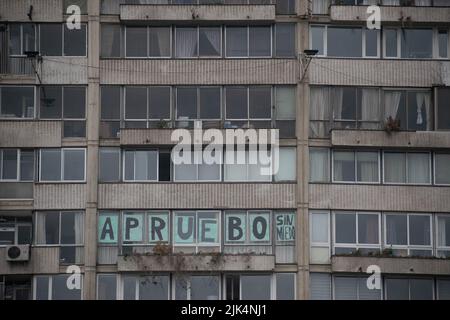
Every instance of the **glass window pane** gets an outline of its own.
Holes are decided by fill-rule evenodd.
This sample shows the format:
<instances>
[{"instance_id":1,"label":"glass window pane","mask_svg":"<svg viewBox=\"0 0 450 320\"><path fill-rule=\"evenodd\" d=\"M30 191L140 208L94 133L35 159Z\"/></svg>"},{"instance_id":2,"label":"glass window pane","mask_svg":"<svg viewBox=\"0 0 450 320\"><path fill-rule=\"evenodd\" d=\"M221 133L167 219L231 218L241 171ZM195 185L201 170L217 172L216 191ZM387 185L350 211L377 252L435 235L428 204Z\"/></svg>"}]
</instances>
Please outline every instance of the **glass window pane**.
<instances>
[{"instance_id":1,"label":"glass window pane","mask_svg":"<svg viewBox=\"0 0 450 320\"><path fill-rule=\"evenodd\" d=\"M157 180L157 175L158 165L157 167L158 159L158 151L135 151L135 157L134 161L135 171L135 180L146 181L153 180L153 181Z\"/></svg>"},{"instance_id":2,"label":"glass window pane","mask_svg":"<svg viewBox=\"0 0 450 320\"><path fill-rule=\"evenodd\" d=\"M188 119L197 119L197 88L191 87L193 88L177 88L177 95L176 99L177 105L177 119L187 120Z\"/></svg>"},{"instance_id":3,"label":"glass window pane","mask_svg":"<svg viewBox=\"0 0 450 320\"><path fill-rule=\"evenodd\" d=\"M221 119L221 92L220 88L216 87L212 87L208 88L200 88L200 119Z\"/></svg>"},{"instance_id":4,"label":"glass window pane","mask_svg":"<svg viewBox=\"0 0 450 320\"><path fill-rule=\"evenodd\" d=\"M52 300L81 300L81 289L69 289L67 285L67 282L69 275L55 275L54 277L53 275L52 292Z\"/></svg>"},{"instance_id":5,"label":"glass window pane","mask_svg":"<svg viewBox=\"0 0 450 320\"><path fill-rule=\"evenodd\" d=\"M406 153L384 153L384 181L387 183L406 183Z\"/></svg>"},{"instance_id":6,"label":"glass window pane","mask_svg":"<svg viewBox=\"0 0 450 320\"><path fill-rule=\"evenodd\" d=\"M32 242L32 229L31 224L29 225L21 225L17 226L18 233L17 238L17 244L21 245L22 244L31 244Z\"/></svg>"},{"instance_id":7,"label":"glass window pane","mask_svg":"<svg viewBox=\"0 0 450 320\"><path fill-rule=\"evenodd\" d=\"M20 55L24 52L21 51L21 25L19 24L10 24L9 27L9 54L12 55Z\"/></svg>"},{"instance_id":8,"label":"glass window pane","mask_svg":"<svg viewBox=\"0 0 450 320\"><path fill-rule=\"evenodd\" d=\"M126 95L125 100L125 119L147 119L147 88L139 87L126 87L125 94Z\"/></svg>"},{"instance_id":9,"label":"glass window pane","mask_svg":"<svg viewBox=\"0 0 450 320\"><path fill-rule=\"evenodd\" d=\"M407 215L387 215L385 219L386 219L386 245L407 245Z\"/></svg>"},{"instance_id":10,"label":"glass window pane","mask_svg":"<svg viewBox=\"0 0 450 320\"><path fill-rule=\"evenodd\" d=\"M17 180L18 178L17 174L18 168L18 150L14 149L5 149L3 150L2 151L2 165L1 170L2 174L1 178L4 180Z\"/></svg>"},{"instance_id":11,"label":"glass window pane","mask_svg":"<svg viewBox=\"0 0 450 320\"><path fill-rule=\"evenodd\" d=\"M64 175L63 180L70 181L83 181L85 178L85 150L63 150L64 156Z\"/></svg>"},{"instance_id":12,"label":"glass window pane","mask_svg":"<svg viewBox=\"0 0 450 320\"><path fill-rule=\"evenodd\" d=\"M149 87L149 119L156 119L160 120L165 119L170 119L171 99L171 95L170 97L171 92L170 87Z\"/></svg>"},{"instance_id":13,"label":"glass window pane","mask_svg":"<svg viewBox=\"0 0 450 320\"><path fill-rule=\"evenodd\" d=\"M194 57L198 56L198 32L197 28L176 28L176 57Z\"/></svg>"},{"instance_id":14,"label":"glass window pane","mask_svg":"<svg viewBox=\"0 0 450 320\"><path fill-rule=\"evenodd\" d=\"M249 87L249 119L271 119L272 102L271 99L271 87Z\"/></svg>"},{"instance_id":15,"label":"glass window pane","mask_svg":"<svg viewBox=\"0 0 450 320\"><path fill-rule=\"evenodd\" d=\"M335 214L335 230L336 236L335 234L336 243L346 243L351 244L356 243L356 214Z\"/></svg>"},{"instance_id":16,"label":"glass window pane","mask_svg":"<svg viewBox=\"0 0 450 320\"><path fill-rule=\"evenodd\" d=\"M189 163L174 164L175 177L175 181L196 181L197 179L197 170L198 166L194 162L195 152L190 152L190 158Z\"/></svg>"},{"instance_id":17,"label":"glass window pane","mask_svg":"<svg viewBox=\"0 0 450 320\"><path fill-rule=\"evenodd\" d=\"M310 182L329 182L329 153L328 149L324 148L310 148L309 153L310 151Z\"/></svg>"},{"instance_id":18,"label":"glass window pane","mask_svg":"<svg viewBox=\"0 0 450 320\"><path fill-rule=\"evenodd\" d=\"M433 280L431 279L410 279L410 299L413 300L433 300Z\"/></svg>"},{"instance_id":19,"label":"glass window pane","mask_svg":"<svg viewBox=\"0 0 450 320\"><path fill-rule=\"evenodd\" d=\"M118 86L101 86L101 120L120 120L120 106L121 96L120 92L121 88Z\"/></svg>"},{"instance_id":20,"label":"glass window pane","mask_svg":"<svg viewBox=\"0 0 450 320\"><path fill-rule=\"evenodd\" d=\"M386 46L386 57L396 57L398 56L397 49L397 29L385 29L384 31Z\"/></svg>"},{"instance_id":21,"label":"glass window pane","mask_svg":"<svg viewBox=\"0 0 450 320\"><path fill-rule=\"evenodd\" d=\"M296 154L297 148L290 148L284 147L279 149L279 161L278 172L275 172L275 181L296 181L296 168L297 164L296 159Z\"/></svg>"},{"instance_id":22,"label":"glass window pane","mask_svg":"<svg viewBox=\"0 0 450 320\"><path fill-rule=\"evenodd\" d=\"M409 215L409 239L410 245L431 245L431 239L430 218L429 216L415 215Z\"/></svg>"},{"instance_id":23,"label":"glass window pane","mask_svg":"<svg viewBox=\"0 0 450 320\"><path fill-rule=\"evenodd\" d=\"M40 181L61 181L61 150L57 149L41 149L40 176Z\"/></svg>"},{"instance_id":24,"label":"glass window pane","mask_svg":"<svg viewBox=\"0 0 450 320\"><path fill-rule=\"evenodd\" d=\"M191 300L219 300L219 276L190 276L190 288Z\"/></svg>"},{"instance_id":25,"label":"glass window pane","mask_svg":"<svg viewBox=\"0 0 450 320\"><path fill-rule=\"evenodd\" d=\"M334 280L334 284L335 288L334 289L335 299L338 300L357 300L358 298L357 292L358 280L357 278L349 277L335 277Z\"/></svg>"},{"instance_id":26,"label":"glass window pane","mask_svg":"<svg viewBox=\"0 0 450 320\"><path fill-rule=\"evenodd\" d=\"M64 94L64 108L63 106L64 112L63 117L65 118L80 119L85 119L86 99L86 87L64 87L63 96Z\"/></svg>"},{"instance_id":27,"label":"glass window pane","mask_svg":"<svg viewBox=\"0 0 450 320\"><path fill-rule=\"evenodd\" d=\"M424 184L425 183L430 183L430 154L422 153L424 154L418 153L407 153L408 165L408 182L413 184L418 183Z\"/></svg>"},{"instance_id":28,"label":"glass window pane","mask_svg":"<svg viewBox=\"0 0 450 320\"><path fill-rule=\"evenodd\" d=\"M432 58L433 54L433 29L401 29L401 54L402 58L418 58L416 59Z\"/></svg>"},{"instance_id":29,"label":"glass window pane","mask_svg":"<svg viewBox=\"0 0 450 320\"><path fill-rule=\"evenodd\" d=\"M277 273L276 276L276 299L279 300L294 300L295 298L295 274L291 273Z\"/></svg>"},{"instance_id":30,"label":"glass window pane","mask_svg":"<svg viewBox=\"0 0 450 320\"><path fill-rule=\"evenodd\" d=\"M438 112L437 129L443 129L445 130L450 129L450 88L446 89L447 88L439 88L438 91Z\"/></svg>"},{"instance_id":31,"label":"glass window pane","mask_svg":"<svg viewBox=\"0 0 450 320\"><path fill-rule=\"evenodd\" d=\"M0 105L1 112L0 116L7 118L34 118L34 87L10 87L6 86L1 88L0 87L1 93L1 107Z\"/></svg>"},{"instance_id":32,"label":"glass window pane","mask_svg":"<svg viewBox=\"0 0 450 320\"><path fill-rule=\"evenodd\" d=\"M296 87L276 87L276 95L275 99L276 99L275 103L276 107L276 116L277 120L295 120L296 114Z\"/></svg>"},{"instance_id":33,"label":"glass window pane","mask_svg":"<svg viewBox=\"0 0 450 320\"><path fill-rule=\"evenodd\" d=\"M59 215L58 211L53 213L42 213L43 219L44 224L42 225L38 224L38 228L37 232L39 237L41 232L44 237L42 242L39 242L39 244L48 244L46 245L55 244L60 244L59 233ZM41 213L38 214L41 215Z\"/></svg>"},{"instance_id":34,"label":"glass window pane","mask_svg":"<svg viewBox=\"0 0 450 320\"><path fill-rule=\"evenodd\" d=\"M369 57L377 57L378 55L378 30L374 29L374 30L365 29L365 51L366 49L365 55Z\"/></svg>"},{"instance_id":35,"label":"glass window pane","mask_svg":"<svg viewBox=\"0 0 450 320\"><path fill-rule=\"evenodd\" d=\"M36 26L33 24L24 24L22 25L23 31L23 44L22 42L23 47L23 51L24 53L28 51L36 51Z\"/></svg>"},{"instance_id":36,"label":"glass window pane","mask_svg":"<svg viewBox=\"0 0 450 320\"><path fill-rule=\"evenodd\" d=\"M357 181L362 182L378 182L379 180L378 152L356 152L357 160Z\"/></svg>"},{"instance_id":37,"label":"glass window pane","mask_svg":"<svg viewBox=\"0 0 450 320\"><path fill-rule=\"evenodd\" d=\"M248 35L247 31L248 31L247 27L226 27L226 55L229 57L244 57L248 55Z\"/></svg>"},{"instance_id":38,"label":"glass window pane","mask_svg":"<svg viewBox=\"0 0 450 320\"><path fill-rule=\"evenodd\" d=\"M221 56L221 27L211 27L207 28L203 27L199 27L199 56Z\"/></svg>"},{"instance_id":39,"label":"glass window pane","mask_svg":"<svg viewBox=\"0 0 450 320\"><path fill-rule=\"evenodd\" d=\"M44 56L62 56L62 24L40 24L40 54Z\"/></svg>"},{"instance_id":40,"label":"glass window pane","mask_svg":"<svg viewBox=\"0 0 450 320\"><path fill-rule=\"evenodd\" d=\"M333 158L334 166L333 164L334 176L334 180L341 182L350 182L355 181L355 156L354 152L340 151L335 151L333 154Z\"/></svg>"},{"instance_id":41,"label":"glass window pane","mask_svg":"<svg viewBox=\"0 0 450 320\"><path fill-rule=\"evenodd\" d=\"M60 119L62 115L62 87L58 86L42 86L40 92L40 119Z\"/></svg>"},{"instance_id":42,"label":"glass window pane","mask_svg":"<svg viewBox=\"0 0 450 320\"><path fill-rule=\"evenodd\" d=\"M123 279L123 299L126 300L136 300L136 277L134 276L124 276Z\"/></svg>"},{"instance_id":43,"label":"glass window pane","mask_svg":"<svg viewBox=\"0 0 450 320\"><path fill-rule=\"evenodd\" d=\"M331 278L330 274L324 273L310 273L310 296L311 300L331 300Z\"/></svg>"},{"instance_id":44,"label":"glass window pane","mask_svg":"<svg viewBox=\"0 0 450 320\"><path fill-rule=\"evenodd\" d=\"M326 213L317 213L315 212L311 214L311 242L314 243L328 243L329 241L329 237L328 214Z\"/></svg>"},{"instance_id":45,"label":"glass window pane","mask_svg":"<svg viewBox=\"0 0 450 320\"><path fill-rule=\"evenodd\" d=\"M35 292L36 300L49 300L49 276L36 276L35 279Z\"/></svg>"},{"instance_id":46,"label":"glass window pane","mask_svg":"<svg viewBox=\"0 0 450 320\"><path fill-rule=\"evenodd\" d=\"M435 183L440 184L450 184L450 154L435 154Z\"/></svg>"},{"instance_id":47,"label":"glass window pane","mask_svg":"<svg viewBox=\"0 0 450 320\"><path fill-rule=\"evenodd\" d=\"M362 28L351 28L333 27L329 27L328 30L327 42L328 52L328 56L343 57L362 57Z\"/></svg>"},{"instance_id":48,"label":"glass window pane","mask_svg":"<svg viewBox=\"0 0 450 320\"><path fill-rule=\"evenodd\" d=\"M34 169L35 165L34 160L34 151L32 150L22 150L21 152L20 169L20 180L23 181L33 181L34 179Z\"/></svg>"},{"instance_id":49,"label":"glass window pane","mask_svg":"<svg viewBox=\"0 0 450 320\"><path fill-rule=\"evenodd\" d=\"M449 217L445 216L438 216L437 238L438 246L443 247L450 247L450 215Z\"/></svg>"},{"instance_id":50,"label":"glass window pane","mask_svg":"<svg viewBox=\"0 0 450 320\"><path fill-rule=\"evenodd\" d=\"M450 280L439 279L437 280L438 292L438 297L436 297L440 300L450 300Z\"/></svg>"},{"instance_id":51,"label":"glass window pane","mask_svg":"<svg viewBox=\"0 0 450 320\"><path fill-rule=\"evenodd\" d=\"M81 23L81 29L68 29L66 24L64 24L64 56L86 56L86 45L87 41L86 32L86 25Z\"/></svg>"},{"instance_id":52,"label":"glass window pane","mask_svg":"<svg viewBox=\"0 0 450 320\"><path fill-rule=\"evenodd\" d=\"M171 38L170 36L171 32L171 27L149 27L149 57L171 57L171 46L170 42Z\"/></svg>"},{"instance_id":53,"label":"glass window pane","mask_svg":"<svg viewBox=\"0 0 450 320\"><path fill-rule=\"evenodd\" d=\"M438 41L439 57L442 58L447 58L448 56L448 41L449 37L448 32L447 30L439 30L438 33Z\"/></svg>"},{"instance_id":54,"label":"glass window pane","mask_svg":"<svg viewBox=\"0 0 450 320\"><path fill-rule=\"evenodd\" d=\"M318 55L324 55L324 35L325 27L319 26L311 26L311 43L312 45L310 49L314 50L318 50Z\"/></svg>"},{"instance_id":55,"label":"glass window pane","mask_svg":"<svg viewBox=\"0 0 450 320\"><path fill-rule=\"evenodd\" d=\"M121 57L121 40L120 42L121 34L121 28L120 24L101 24L101 57Z\"/></svg>"},{"instance_id":56,"label":"glass window pane","mask_svg":"<svg viewBox=\"0 0 450 320\"><path fill-rule=\"evenodd\" d=\"M247 88L243 87L226 87L226 119L248 119L248 109L247 92Z\"/></svg>"},{"instance_id":57,"label":"glass window pane","mask_svg":"<svg viewBox=\"0 0 450 320\"><path fill-rule=\"evenodd\" d=\"M139 300L168 300L169 280L169 276L148 276L146 277L140 277L138 281L139 281Z\"/></svg>"},{"instance_id":58,"label":"glass window pane","mask_svg":"<svg viewBox=\"0 0 450 320\"><path fill-rule=\"evenodd\" d=\"M247 163L246 159L243 159L245 163L238 162L238 155L236 151L234 153L234 159L229 154L228 157L231 159L227 159L227 153L226 155L225 153L224 176L225 176L224 180L227 181L246 181L248 180L247 169ZM249 156L247 155L246 155L242 158L246 158Z\"/></svg>"},{"instance_id":59,"label":"glass window pane","mask_svg":"<svg viewBox=\"0 0 450 320\"><path fill-rule=\"evenodd\" d=\"M241 300L270 300L271 284L271 275L242 275L240 276L241 284Z\"/></svg>"},{"instance_id":60,"label":"glass window pane","mask_svg":"<svg viewBox=\"0 0 450 320\"><path fill-rule=\"evenodd\" d=\"M378 215L374 214L358 214L358 244L379 244L379 219Z\"/></svg>"},{"instance_id":61,"label":"glass window pane","mask_svg":"<svg viewBox=\"0 0 450 320\"><path fill-rule=\"evenodd\" d=\"M120 148L100 148L99 155L99 178L100 182L111 182L120 181Z\"/></svg>"},{"instance_id":62,"label":"glass window pane","mask_svg":"<svg viewBox=\"0 0 450 320\"><path fill-rule=\"evenodd\" d=\"M275 26L275 56L280 57L294 57L296 56L295 25L291 23L277 23Z\"/></svg>"},{"instance_id":63,"label":"glass window pane","mask_svg":"<svg viewBox=\"0 0 450 320\"><path fill-rule=\"evenodd\" d=\"M97 299L100 300L115 300L117 299L116 295L117 287L117 280L116 275L105 275L99 274L97 280L98 278L97 287Z\"/></svg>"},{"instance_id":64,"label":"glass window pane","mask_svg":"<svg viewBox=\"0 0 450 320\"><path fill-rule=\"evenodd\" d=\"M249 56L254 57L264 57L271 56L271 27L269 26L267 27L249 27Z\"/></svg>"},{"instance_id":65,"label":"glass window pane","mask_svg":"<svg viewBox=\"0 0 450 320\"><path fill-rule=\"evenodd\" d=\"M76 244L75 229L75 213L70 212L66 212L61 214L61 244Z\"/></svg>"},{"instance_id":66,"label":"glass window pane","mask_svg":"<svg viewBox=\"0 0 450 320\"><path fill-rule=\"evenodd\" d=\"M277 0L276 3L276 13L281 15L282 14L295 14L295 0Z\"/></svg>"},{"instance_id":67,"label":"glass window pane","mask_svg":"<svg viewBox=\"0 0 450 320\"><path fill-rule=\"evenodd\" d=\"M389 300L409 300L409 288L408 279L387 279L385 280L386 290L386 299Z\"/></svg>"},{"instance_id":68,"label":"glass window pane","mask_svg":"<svg viewBox=\"0 0 450 320\"><path fill-rule=\"evenodd\" d=\"M147 27L126 27L126 57L147 57Z\"/></svg>"}]
</instances>

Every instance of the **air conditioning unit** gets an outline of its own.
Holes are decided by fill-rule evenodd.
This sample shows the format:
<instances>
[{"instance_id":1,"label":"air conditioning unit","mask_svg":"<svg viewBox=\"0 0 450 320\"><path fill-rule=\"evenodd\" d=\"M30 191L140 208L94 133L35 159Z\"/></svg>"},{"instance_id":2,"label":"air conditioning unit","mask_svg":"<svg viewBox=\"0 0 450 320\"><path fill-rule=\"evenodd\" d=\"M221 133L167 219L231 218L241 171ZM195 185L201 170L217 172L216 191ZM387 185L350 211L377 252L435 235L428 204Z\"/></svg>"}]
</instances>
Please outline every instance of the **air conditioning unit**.
<instances>
[{"instance_id":1,"label":"air conditioning unit","mask_svg":"<svg viewBox=\"0 0 450 320\"><path fill-rule=\"evenodd\" d=\"M29 259L30 246L28 245L12 245L6 247L6 260L9 261L28 261Z\"/></svg>"}]
</instances>

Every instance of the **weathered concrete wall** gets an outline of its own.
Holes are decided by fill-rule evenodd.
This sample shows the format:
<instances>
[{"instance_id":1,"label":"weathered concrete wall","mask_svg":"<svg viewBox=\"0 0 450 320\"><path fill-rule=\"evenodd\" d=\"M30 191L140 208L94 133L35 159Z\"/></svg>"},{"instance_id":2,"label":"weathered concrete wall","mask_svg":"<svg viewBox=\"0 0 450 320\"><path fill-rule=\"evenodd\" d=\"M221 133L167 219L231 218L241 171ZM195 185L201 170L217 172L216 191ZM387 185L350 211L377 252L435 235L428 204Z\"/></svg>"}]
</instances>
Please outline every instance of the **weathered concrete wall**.
<instances>
[{"instance_id":1,"label":"weathered concrete wall","mask_svg":"<svg viewBox=\"0 0 450 320\"><path fill-rule=\"evenodd\" d=\"M80 85L88 83L88 76L87 72L88 59L83 57L44 57L42 64L38 64L38 72L40 73L42 84L63 84Z\"/></svg>"},{"instance_id":2,"label":"weathered concrete wall","mask_svg":"<svg viewBox=\"0 0 450 320\"><path fill-rule=\"evenodd\" d=\"M9 147L20 148L51 147L61 147L62 125L62 121L0 121L0 147L5 148Z\"/></svg>"},{"instance_id":3,"label":"weathered concrete wall","mask_svg":"<svg viewBox=\"0 0 450 320\"><path fill-rule=\"evenodd\" d=\"M84 209L86 206L86 184L74 184L56 183L54 184L40 183L35 185L34 190L34 209L39 210L56 209Z\"/></svg>"},{"instance_id":4,"label":"weathered concrete wall","mask_svg":"<svg viewBox=\"0 0 450 320\"><path fill-rule=\"evenodd\" d=\"M30 247L30 260L27 262L10 262L6 261L6 247L0 247L0 274L44 274L59 273L59 247Z\"/></svg>"},{"instance_id":5,"label":"weathered concrete wall","mask_svg":"<svg viewBox=\"0 0 450 320\"><path fill-rule=\"evenodd\" d=\"M0 3L0 21L31 22L27 14L30 10L30 6L33 6L32 17L34 22L40 22L44 21L53 22L63 22L63 0L2 0Z\"/></svg>"}]
</instances>

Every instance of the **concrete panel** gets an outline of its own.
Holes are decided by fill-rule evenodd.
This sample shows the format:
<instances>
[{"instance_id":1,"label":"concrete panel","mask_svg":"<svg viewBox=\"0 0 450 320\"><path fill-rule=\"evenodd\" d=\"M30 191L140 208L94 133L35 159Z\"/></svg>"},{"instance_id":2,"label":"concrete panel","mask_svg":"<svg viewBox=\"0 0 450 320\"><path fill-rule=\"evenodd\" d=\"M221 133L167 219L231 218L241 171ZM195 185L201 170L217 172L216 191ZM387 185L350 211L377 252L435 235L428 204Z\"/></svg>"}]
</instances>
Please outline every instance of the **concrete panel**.
<instances>
[{"instance_id":1,"label":"concrete panel","mask_svg":"<svg viewBox=\"0 0 450 320\"><path fill-rule=\"evenodd\" d=\"M124 21L177 21L231 21L275 21L275 5L186 5L122 5L120 8L120 19Z\"/></svg>"},{"instance_id":2,"label":"concrete panel","mask_svg":"<svg viewBox=\"0 0 450 320\"><path fill-rule=\"evenodd\" d=\"M33 183L21 182L0 182L0 199L33 199Z\"/></svg>"},{"instance_id":3,"label":"concrete panel","mask_svg":"<svg viewBox=\"0 0 450 320\"><path fill-rule=\"evenodd\" d=\"M345 130L332 130L331 140L332 146L344 146L367 147L384 147L407 148L425 148L429 149L434 148L448 148L450 145L450 132L437 132L433 131L427 132L394 132L390 134L384 131Z\"/></svg>"},{"instance_id":4,"label":"concrete panel","mask_svg":"<svg viewBox=\"0 0 450 320\"><path fill-rule=\"evenodd\" d=\"M386 211L427 212L450 212L450 201L448 201L450 192L450 187L414 186L362 185L324 184L309 184L309 208L314 209L357 210Z\"/></svg>"},{"instance_id":5,"label":"concrete panel","mask_svg":"<svg viewBox=\"0 0 450 320\"><path fill-rule=\"evenodd\" d=\"M5 148L9 147L22 148L51 147L61 147L62 125L62 121L0 121L0 147Z\"/></svg>"},{"instance_id":6,"label":"concrete panel","mask_svg":"<svg viewBox=\"0 0 450 320\"><path fill-rule=\"evenodd\" d=\"M42 64L38 64L38 70L40 73L41 79L43 84L64 84L79 85L88 83L88 59L83 57L44 57Z\"/></svg>"},{"instance_id":7,"label":"concrete panel","mask_svg":"<svg viewBox=\"0 0 450 320\"><path fill-rule=\"evenodd\" d=\"M334 256L332 259L332 272L365 272L370 265L376 265L380 267L383 274L399 274L422 275L446 275L450 274L450 260L438 259L425 259L403 258L370 257L344 257Z\"/></svg>"},{"instance_id":8,"label":"concrete panel","mask_svg":"<svg viewBox=\"0 0 450 320\"><path fill-rule=\"evenodd\" d=\"M6 247L0 247L0 274L4 275L11 274L45 274L58 273L59 269L59 247L30 247L30 260L26 262L10 262L6 261Z\"/></svg>"},{"instance_id":9,"label":"concrete panel","mask_svg":"<svg viewBox=\"0 0 450 320\"><path fill-rule=\"evenodd\" d=\"M222 209L233 208L252 209L263 208L267 209L286 208L296 208L295 193L296 184L243 183L245 184L229 183L151 183L133 184L123 183L121 184L99 184L99 208L106 209L178 209L211 209L218 208Z\"/></svg>"},{"instance_id":10,"label":"concrete panel","mask_svg":"<svg viewBox=\"0 0 450 320\"><path fill-rule=\"evenodd\" d=\"M426 7L411 7L389 6L380 6L381 10L381 18L382 22L394 22L398 23L403 20L408 23L412 22L431 23L448 23L450 20L450 8ZM370 16L367 13L367 6L344 6L332 5L330 11L331 20L336 21L365 21Z\"/></svg>"},{"instance_id":11,"label":"concrete panel","mask_svg":"<svg viewBox=\"0 0 450 320\"><path fill-rule=\"evenodd\" d=\"M35 184L34 191L34 210L60 209L84 209L86 206L86 184L47 184L41 183L39 184Z\"/></svg>"},{"instance_id":12,"label":"concrete panel","mask_svg":"<svg viewBox=\"0 0 450 320\"><path fill-rule=\"evenodd\" d=\"M188 255L177 254L173 255L144 255L118 256L118 272L145 271L159 271L170 272L183 270L187 272L192 271L206 271L210 272L215 270L223 272L232 271L273 271L275 267L275 257L272 255L222 255L218 254L208 255Z\"/></svg>"},{"instance_id":13,"label":"concrete panel","mask_svg":"<svg viewBox=\"0 0 450 320\"><path fill-rule=\"evenodd\" d=\"M18 200L4 199L6 200L1 199L0 202L0 210L33 210L33 200Z\"/></svg>"},{"instance_id":14,"label":"concrete panel","mask_svg":"<svg viewBox=\"0 0 450 320\"><path fill-rule=\"evenodd\" d=\"M183 59L157 60L145 59L141 60L131 59L109 59L100 61L100 84L135 85L143 84L154 85L212 84L220 85L233 84L297 84L298 62L294 59Z\"/></svg>"},{"instance_id":15,"label":"concrete panel","mask_svg":"<svg viewBox=\"0 0 450 320\"><path fill-rule=\"evenodd\" d=\"M34 22L63 22L63 0L2 0L0 3L0 20L3 21L31 22L27 14L30 12L30 6L33 6L32 17Z\"/></svg>"},{"instance_id":16,"label":"concrete panel","mask_svg":"<svg viewBox=\"0 0 450 320\"><path fill-rule=\"evenodd\" d=\"M397 87L401 86L410 87L428 87L443 84L443 74L448 62L440 61L424 60L420 61L414 60L406 60L400 59L396 60L378 59L350 59L314 58L309 68L309 74L310 84L321 85L348 85L371 86L390 86Z\"/></svg>"}]
</instances>

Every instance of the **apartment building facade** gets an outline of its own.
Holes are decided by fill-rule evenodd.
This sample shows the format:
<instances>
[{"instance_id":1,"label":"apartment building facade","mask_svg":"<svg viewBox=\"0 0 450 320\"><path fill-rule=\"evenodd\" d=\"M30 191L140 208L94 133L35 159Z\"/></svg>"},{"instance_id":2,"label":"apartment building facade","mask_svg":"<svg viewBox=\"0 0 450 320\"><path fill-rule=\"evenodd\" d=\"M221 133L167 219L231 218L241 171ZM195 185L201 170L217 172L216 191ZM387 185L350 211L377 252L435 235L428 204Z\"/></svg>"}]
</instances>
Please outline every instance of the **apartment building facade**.
<instances>
[{"instance_id":1,"label":"apartment building facade","mask_svg":"<svg viewBox=\"0 0 450 320\"><path fill-rule=\"evenodd\" d=\"M450 299L450 7L449 2L437 0L313 0L164 0L1 0L0 13L0 299L141 299L282 300L303 299ZM176 143L170 138L175 129L192 130L199 122L204 129L279 129L279 171L270 177L261 174L259 163L231 164L174 164L170 154ZM367 29L367 6L376 4L381 9L381 29ZM80 26L72 30L73 15L80 8Z\"/></svg>"}]
</instances>

